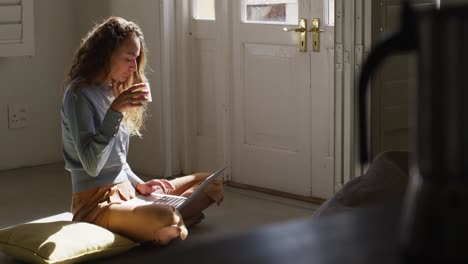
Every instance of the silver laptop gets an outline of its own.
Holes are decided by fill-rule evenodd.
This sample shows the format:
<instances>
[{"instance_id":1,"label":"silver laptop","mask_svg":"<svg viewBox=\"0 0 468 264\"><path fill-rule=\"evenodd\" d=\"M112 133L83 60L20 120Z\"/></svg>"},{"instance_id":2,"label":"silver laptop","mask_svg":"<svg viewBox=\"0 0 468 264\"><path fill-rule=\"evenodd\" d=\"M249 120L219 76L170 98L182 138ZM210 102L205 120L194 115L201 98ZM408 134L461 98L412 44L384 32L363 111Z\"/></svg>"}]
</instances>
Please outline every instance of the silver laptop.
<instances>
[{"instance_id":1,"label":"silver laptop","mask_svg":"<svg viewBox=\"0 0 468 264\"><path fill-rule=\"evenodd\" d=\"M139 194L134 198L126 202L126 204L135 204L139 205L150 204L164 204L171 205L180 210L189 204L200 195L207 186L218 177L220 176L225 169L225 167L215 172L206 178L202 183L189 197L185 197L170 195L165 194L153 193L149 195L143 195Z\"/></svg>"}]
</instances>

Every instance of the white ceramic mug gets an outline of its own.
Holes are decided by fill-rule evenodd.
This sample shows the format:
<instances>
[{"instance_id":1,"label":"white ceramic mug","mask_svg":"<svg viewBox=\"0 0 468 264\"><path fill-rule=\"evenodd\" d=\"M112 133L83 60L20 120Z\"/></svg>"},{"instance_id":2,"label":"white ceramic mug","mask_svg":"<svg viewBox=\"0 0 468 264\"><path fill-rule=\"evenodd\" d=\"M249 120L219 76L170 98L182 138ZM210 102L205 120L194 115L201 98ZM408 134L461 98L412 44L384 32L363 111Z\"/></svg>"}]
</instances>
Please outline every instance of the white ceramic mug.
<instances>
[{"instance_id":1,"label":"white ceramic mug","mask_svg":"<svg viewBox=\"0 0 468 264\"><path fill-rule=\"evenodd\" d=\"M137 91L148 91L147 97L148 97L147 103L148 102L152 102L152 98L151 93L150 85L147 81L146 83L143 83L147 86L142 86L138 88L135 91L134 89L135 93Z\"/></svg>"},{"instance_id":2,"label":"white ceramic mug","mask_svg":"<svg viewBox=\"0 0 468 264\"><path fill-rule=\"evenodd\" d=\"M152 102L152 98L151 93L150 85L147 81L146 85L146 89L148 92L147 97L148 95L148 99L147 102Z\"/></svg>"}]
</instances>

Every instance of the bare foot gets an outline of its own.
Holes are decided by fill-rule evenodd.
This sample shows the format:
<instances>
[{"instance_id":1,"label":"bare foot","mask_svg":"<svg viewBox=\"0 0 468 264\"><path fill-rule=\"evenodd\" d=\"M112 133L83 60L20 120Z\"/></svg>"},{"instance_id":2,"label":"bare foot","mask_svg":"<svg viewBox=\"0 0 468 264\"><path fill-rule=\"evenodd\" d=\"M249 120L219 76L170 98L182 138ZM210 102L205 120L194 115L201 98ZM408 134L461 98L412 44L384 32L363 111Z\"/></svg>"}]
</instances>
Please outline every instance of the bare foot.
<instances>
[{"instance_id":1,"label":"bare foot","mask_svg":"<svg viewBox=\"0 0 468 264\"><path fill-rule=\"evenodd\" d=\"M171 241L175 239L180 236L181 231L179 227L173 226L168 226L170 227L165 227L158 230L155 235L155 244L160 245L166 245Z\"/></svg>"},{"instance_id":2,"label":"bare foot","mask_svg":"<svg viewBox=\"0 0 468 264\"><path fill-rule=\"evenodd\" d=\"M175 224L168 226L162 228L156 231L154 244L157 245L166 245L171 241L177 238L177 237L181 237L182 240L185 240L188 235L188 231L182 217L179 212L174 209L176 214L174 220Z\"/></svg>"}]
</instances>

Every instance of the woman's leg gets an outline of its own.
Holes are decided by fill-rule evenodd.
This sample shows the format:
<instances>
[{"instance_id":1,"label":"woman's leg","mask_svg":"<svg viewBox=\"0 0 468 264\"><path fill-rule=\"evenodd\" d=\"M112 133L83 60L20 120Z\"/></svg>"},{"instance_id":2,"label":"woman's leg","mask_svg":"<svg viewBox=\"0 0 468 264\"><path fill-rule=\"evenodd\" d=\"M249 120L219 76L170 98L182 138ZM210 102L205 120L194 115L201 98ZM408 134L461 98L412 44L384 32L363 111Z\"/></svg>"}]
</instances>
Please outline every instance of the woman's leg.
<instances>
[{"instance_id":1,"label":"woman's leg","mask_svg":"<svg viewBox=\"0 0 468 264\"><path fill-rule=\"evenodd\" d=\"M179 236L184 240L188 233L181 216L175 208L171 206L159 205L152 204L139 206L120 204L113 204L96 219L95 223L123 236L130 238L138 242L152 241L163 246Z\"/></svg>"},{"instance_id":2,"label":"woman's leg","mask_svg":"<svg viewBox=\"0 0 468 264\"><path fill-rule=\"evenodd\" d=\"M187 226L190 226L200 221L203 217L202 211L204 210L214 203L220 204L224 197L224 193L222 181L219 177L211 183L204 191L204 195L201 195L189 205L182 209L180 212ZM193 193L198 188L205 178L212 174L209 173L198 173L182 177L169 181L174 185L175 189L167 192L167 194L178 195L187 197Z\"/></svg>"}]
</instances>

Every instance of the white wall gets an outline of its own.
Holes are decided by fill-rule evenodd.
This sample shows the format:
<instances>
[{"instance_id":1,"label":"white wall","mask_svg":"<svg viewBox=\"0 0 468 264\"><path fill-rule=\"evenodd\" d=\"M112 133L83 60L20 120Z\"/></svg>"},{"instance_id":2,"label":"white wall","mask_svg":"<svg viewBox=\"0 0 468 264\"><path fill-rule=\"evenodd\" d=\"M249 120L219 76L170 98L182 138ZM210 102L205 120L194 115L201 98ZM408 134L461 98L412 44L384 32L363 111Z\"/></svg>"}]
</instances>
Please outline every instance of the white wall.
<instances>
[{"instance_id":1,"label":"white wall","mask_svg":"<svg viewBox=\"0 0 468 264\"><path fill-rule=\"evenodd\" d=\"M82 37L97 23L100 23L110 15L109 6L110 0L82 0L76 1L71 0L74 2L74 8L75 10L73 19L75 22L75 36L78 41L74 49L78 48L79 42Z\"/></svg>"},{"instance_id":2,"label":"white wall","mask_svg":"<svg viewBox=\"0 0 468 264\"><path fill-rule=\"evenodd\" d=\"M151 69L148 73L152 89L153 102L149 108L149 116L144 133L144 139L132 139L129 161L135 171L155 176L162 175L161 154L161 105L158 101L161 76L161 68L158 58L160 51L159 26L159 1L145 0L136 1L104 0L82 0L78 1L70 0L43 0L34 2L36 55L32 57L18 57L0 58L0 78L2 82L2 94L0 98L0 170L44 164L63 161L61 147L60 113L62 89L62 84L74 53L85 33L89 31L94 24L100 22L111 14L120 16L135 21L142 27L149 52L149 59L148 64ZM19 129L9 129L7 105L12 103L19 104L25 104L29 106L29 123L27 127Z\"/></svg>"},{"instance_id":3,"label":"white wall","mask_svg":"<svg viewBox=\"0 0 468 264\"><path fill-rule=\"evenodd\" d=\"M75 28L73 20L73 0L42 0L34 2L35 26L35 43L36 51L34 57L14 57L0 58L0 76L2 93L0 99L0 170L4 169L56 162L62 160L60 134L60 104L62 88L65 72L71 59L73 49ZM29 123L27 127L18 129L8 129L7 104L26 104L29 108Z\"/></svg>"},{"instance_id":4,"label":"white wall","mask_svg":"<svg viewBox=\"0 0 468 264\"><path fill-rule=\"evenodd\" d=\"M160 1L148 0L131 1L125 0L112 0L110 3L110 14L134 21L140 26L143 32L147 46L148 54L148 66L150 69L147 73L151 87L153 102L149 104L148 111L148 117L143 134L143 139L132 137L130 145L130 151L128 161L134 171L154 176L163 176L162 154L163 155L161 138L161 122L162 112L161 89L162 85L161 80L161 63L159 56L161 48L160 29Z\"/></svg>"}]
</instances>

